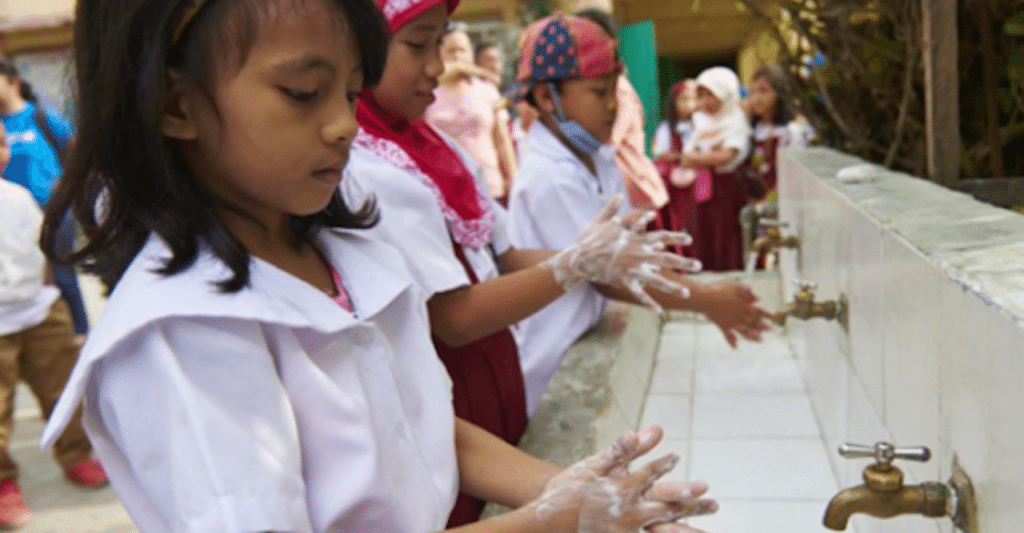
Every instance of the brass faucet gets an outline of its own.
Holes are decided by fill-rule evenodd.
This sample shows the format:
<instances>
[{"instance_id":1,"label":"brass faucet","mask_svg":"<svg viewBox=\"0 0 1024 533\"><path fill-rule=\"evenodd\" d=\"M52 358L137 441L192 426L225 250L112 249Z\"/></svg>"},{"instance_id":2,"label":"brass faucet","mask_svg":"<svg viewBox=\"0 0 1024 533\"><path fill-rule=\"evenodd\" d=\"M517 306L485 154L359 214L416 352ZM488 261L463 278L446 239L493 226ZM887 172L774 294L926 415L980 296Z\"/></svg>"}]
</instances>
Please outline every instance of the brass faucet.
<instances>
[{"instance_id":1,"label":"brass faucet","mask_svg":"<svg viewBox=\"0 0 1024 533\"><path fill-rule=\"evenodd\" d=\"M783 248L790 248L795 249L800 246L800 239L796 236L783 236L781 228L782 224L777 221L763 220L759 223L764 228L764 234L756 238L751 246L752 250L759 254Z\"/></svg>"},{"instance_id":2,"label":"brass faucet","mask_svg":"<svg viewBox=\"0 0 1024 533\"><path fill-rule=\"evenodd\" d=\"M781 327L785 325L787 317L791 316L805 320L813 318L824 318L828 320L838 320L845 329L848 327L847 316L848 305L845 296L841 296L837 301L814 302L816 285L810 282L802 281L796 282L798 288L792 303L785 304L774 314L773 321Z\"/></svg>"},{"instance_id":3,"label":"brass faucet","mask_svg":"<svg viewBox=\"0 0 1024 533\"><path fill-rule=\"evenodd\" d=\"M857 513L862 513L881 518L888 518L902 514L918 514L934 518L947 516L949 512L950 490L946 484L935 482L928 482L912 486L903 486L903 472L890 463L897 458L925 462L931 457L927 447L909 448L896 448L891 443L879 442L872 447L860 445L846 444L839 447L839 453L844 457L874 457L876 462L863 470L864 484L843 490L834 496L827 506L823 522L827 528L840 531L846 529L850 515Z\"/></svg>"}]
</instances>

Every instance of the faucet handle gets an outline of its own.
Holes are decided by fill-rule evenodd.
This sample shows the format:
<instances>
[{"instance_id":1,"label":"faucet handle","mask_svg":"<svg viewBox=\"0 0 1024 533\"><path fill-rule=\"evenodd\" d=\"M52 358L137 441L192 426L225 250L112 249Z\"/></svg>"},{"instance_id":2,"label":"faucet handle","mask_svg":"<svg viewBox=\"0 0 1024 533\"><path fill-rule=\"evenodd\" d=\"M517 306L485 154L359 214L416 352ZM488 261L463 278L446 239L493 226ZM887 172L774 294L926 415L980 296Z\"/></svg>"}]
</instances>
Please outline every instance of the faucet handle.
<instances>
[{"instance_id":1,"label":"faucet handle","mask_svg":"<svg viewBox=\"0 0 1024 533\"><path fill-rule=\"evenodd\" d=\"M930 459L931 453L927 446L898 448L887 442L878 442L872 446L847 443L840 445L837 453L846 458L874 458L878 465L889 465L895 459L911 460L925 462Z\"/></svg>"},{"instance_id":2,"label":"faucet handle","mask_svg":"<svg viewBox=\"0 0 1024 533\"><path fill-rule=\"evenodd\" d=\"M789 226L789 223L776 218L760 218L759 221L759 225L763 227L784 228Z\"/></svg>"},{"instance_id":3,"label":"faucet handle","mask_svg":"<svg viewBox=\"0 0 1024 533\"><path fill-rule=\"evenodd\" d=\"M799 279L794 279L793 282L794 286L799 290L803 291L814 292L817 288L817 284L813 282L805 280Z\"/></svg>"}]
</instances>

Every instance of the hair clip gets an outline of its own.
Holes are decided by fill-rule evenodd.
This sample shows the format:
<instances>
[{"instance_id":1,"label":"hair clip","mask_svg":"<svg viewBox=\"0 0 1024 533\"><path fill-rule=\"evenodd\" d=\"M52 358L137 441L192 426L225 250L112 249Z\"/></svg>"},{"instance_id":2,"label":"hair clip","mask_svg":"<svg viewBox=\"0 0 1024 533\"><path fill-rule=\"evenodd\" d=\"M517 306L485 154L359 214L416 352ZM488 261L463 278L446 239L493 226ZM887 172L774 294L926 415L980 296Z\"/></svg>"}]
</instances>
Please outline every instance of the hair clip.
<instances>
[{"instance_id":1,"label":"hair clip","mask_svg":"<svg viewBox=\"0 0 1024 533\"><path fill-rule=\"evenodd\" d=\"M172 31L171 40L171 45L177 45L181 37L188 25L195 18L198 13L210 0L190 0L183 8L178 22Z\"/></svg>"}]
</instances>

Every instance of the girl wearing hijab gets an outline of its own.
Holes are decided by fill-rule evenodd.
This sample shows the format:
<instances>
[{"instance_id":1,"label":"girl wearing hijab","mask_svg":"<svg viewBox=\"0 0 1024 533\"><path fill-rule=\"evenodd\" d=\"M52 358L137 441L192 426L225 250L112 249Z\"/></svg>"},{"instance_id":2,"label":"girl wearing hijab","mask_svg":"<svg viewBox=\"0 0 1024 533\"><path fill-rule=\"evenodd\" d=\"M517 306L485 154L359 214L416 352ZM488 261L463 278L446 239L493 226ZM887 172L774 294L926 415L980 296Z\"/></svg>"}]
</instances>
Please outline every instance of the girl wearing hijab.
<instances>
[{"instance_id":1,"label":"girl wearing hijab","mask_svg":"<svg viewBox=\"0 0 1024 533\"><path fill-rule=\"evenodd\" d=\"M743 266L742 243L739 215L746 202L746 191L740 175L737 171L750 152L752 131L748 120L740 105L739 79L731 69L724 67L713 67L704 71L696 78L698 109L693 115L693 133L686 142L679 164L694 172L690 176L696 207L696 227L688 229L697 234L695 255L708 271L742 270Z\"/></svg>"}]
</instances>

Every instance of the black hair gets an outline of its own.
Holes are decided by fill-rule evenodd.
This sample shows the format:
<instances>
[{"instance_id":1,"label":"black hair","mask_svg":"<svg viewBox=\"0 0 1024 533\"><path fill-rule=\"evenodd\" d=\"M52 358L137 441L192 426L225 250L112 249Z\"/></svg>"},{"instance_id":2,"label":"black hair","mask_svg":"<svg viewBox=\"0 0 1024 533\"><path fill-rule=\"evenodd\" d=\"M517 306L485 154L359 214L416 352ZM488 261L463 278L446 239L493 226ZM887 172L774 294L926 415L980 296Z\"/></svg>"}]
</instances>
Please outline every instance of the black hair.
<instances>
[{"instance_id":1,"label":"black hair","mask_svg":"<svg viewBox=\"0 0 1024 533\"><path fill-rule=\"evenodd\" d=\"M757 70L752 78L752 81L761 78L765 79L773 89L777 96L775 105L774 114L772 118L773 124L778 125L787 124L795 119L795 114L785 79L785 74L782 69L777 66L769 66ZM754 116L752 122L756 125L762 118L758 116Z\"/></svg>"},{"instance_id":2,"label":"black hair","mask_svg":"<svg viewBox=\"0 0 1024 533\"><path fill-rule=\"evenodd\" d=\"M670 132L675 132L680 119L676 107L675 102L678 95L673 93L671 89L666 94L663 103L663 114L664 120L668 123Z\"/></svg>"},{"instance_id":3,"label":"black hair","mask_svg":"<svg viewBox=\"0 0 1024 533\"><path fill-rule=\"evenodd\" d=\"M575 12L576 16L587 19L601 26L605 33L614 40L618 40L619 36L619 30L620 26L618 22L610 12L597 8L586 8Z\"/></svg>"},{"instance_id":4,"label":"black hair","mask_svg":"<svg viewBox=\"0 0 1024 533\"><path fill-rule=\"evenodd\" d=\"M490 48L499 49L496 43L488 41L483 41L476 45L474 49L474 59L478 58L481 53Z\"/></svg>"},{"instance_id":5,"label":"black hair","mask_svg":"<svg viewBox=\"0 0 1024 533\"><path fill-rule=\"evenodd\" d=\"M524 95L523 99L534 108L539 110L539 107L533 94L538 85L542 83L548 83L549 81L553 83L557 92L561 94L565 80L566 79L557 79L555 80L540 80L536 81L529 91Z\"/></svg>"},{"instance_id":6,"label":"black hair","mask_svg":"<svg viewBox=\"0 0 1024 533\"><path fill-rule=\"evenodd\" d=\"M213 0L202 8L173 45L170 39L189 0L107 0L78 2L75 15L74 58L77 80L77 139L68 168L48 206L41 243L51 261L76 264L99 276L111 291L151 234L156 234L168 244L172 255L158 272L170 276L191 267L204 245L230 268L232 275L216 284L223 292L236 292L249 284L250 253L215 215L215 208L224 207L191 173L176 142L162 135L161 121L172 67L211 95L214 82L232 60L240 67L254 42L262 20L268 15L267 0ZM367 87L378 83L386 61L388 28L374 0L291 0L297 3L321 1L328 5L358 43ZM367 202L356 212L350 211L336 191L325 210L312 215L291 217L294 243L308 242L321 227L369 228L378 218L373 201ZM70 209L87 236L84 246L69 255L61 254L54 245L61 216Z\"/></svg>"},{"instance_id":7,"label":"black hair","mask_svg":"<svg viewBox=\"0 0 1024 533\"><path fill-rule=\"evenodd\" d=\"M25 100L32 103L38 103L38 97L30 83L20 76L20 74L13 64L5 60L0 60L0 75L7 77L9 81L19 80L20 84L20 96Z\"/></svg>"}]
</instances>

